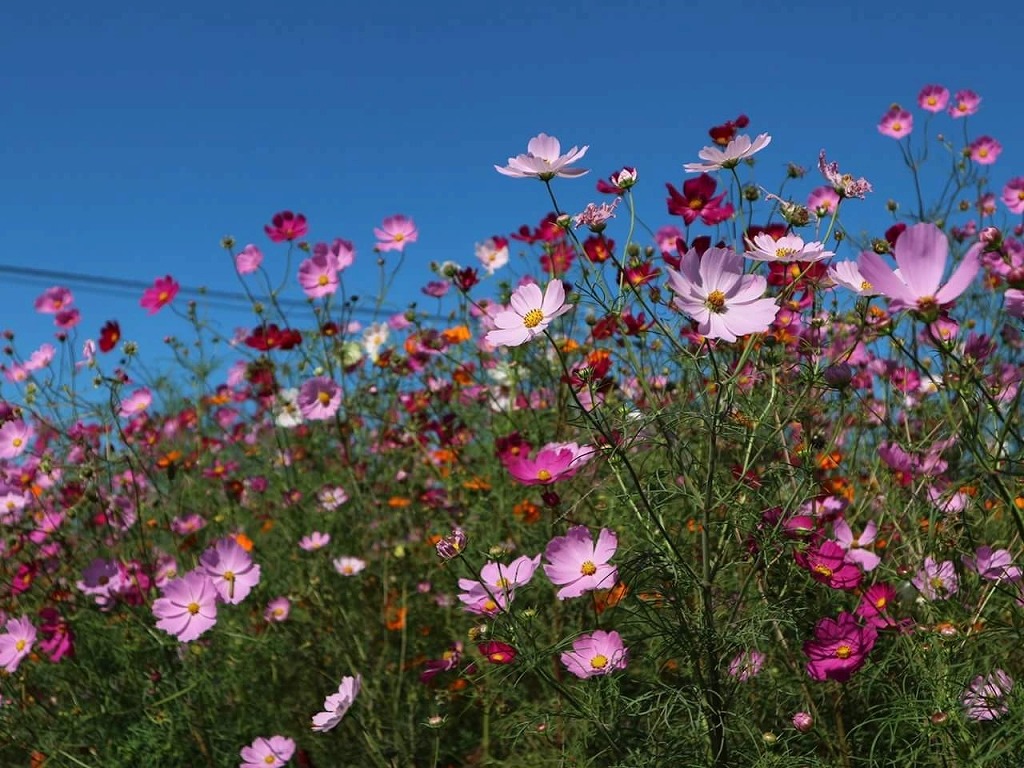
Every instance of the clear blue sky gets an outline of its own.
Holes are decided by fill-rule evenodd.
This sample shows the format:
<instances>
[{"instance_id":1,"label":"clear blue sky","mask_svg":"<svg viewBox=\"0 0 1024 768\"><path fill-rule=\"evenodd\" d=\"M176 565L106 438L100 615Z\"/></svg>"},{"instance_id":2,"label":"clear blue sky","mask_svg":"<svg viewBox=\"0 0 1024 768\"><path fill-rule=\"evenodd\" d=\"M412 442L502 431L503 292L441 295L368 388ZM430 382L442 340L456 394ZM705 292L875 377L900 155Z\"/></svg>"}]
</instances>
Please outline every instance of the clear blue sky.
<instances>
[{"instance_id":1,"label":"clear blue sky","mask_svg":"<svg viewBox=\"0 0 1024 768\"><path fill-rule=\"evenodd\" d=\"M745 112L752 118L750 133L771 132L774 143L759 156L759 181L775 183L789 160L813 168L821 147L846 170L869 177L878 192L861 205L882 223L887 197L909 198L910 187L893 141L878 134L874 124L894 100L910 106L924 83L974 89L985 99L972 127L1002 140L1005 150L992 172L997 188L1024 169L1019 46L1024 13L1013 0L974 4L944 0L769 3L745 0L726 3L475 1L292 2L189 0L161 3L53 0L46 3L7 3L0 23L0 69L5 75L0 120L0 216L4 220L0 263L145 280L170 273L184 284L236 291L238 282L218 241L225 233L259 245L272 263L284 255L263 236L262 227L278 209L302 210L311 221L310 241L345 237L358 246L357 266L347 273L352 293L376 282L372 229L388 214L412 215L421 229L393 303L417 299L432 259L474 263L473 243L538 220L550 207L540 183L501 177L491 167L524 150L528 139L542 130L570 144L589 144L587 178L557 181L565 208L576 211L597 198L593 183L625 163L640 168L638 200L642 215L655 226L674 222L664 211L664 181L679 185L713 125ZM151 318L130 299L92 294L71 282L84 317L79 336L94 335L106 319L119 318L126 338L142 341L150 360L160 356L159 338L183 326L166 312ZM27 285L0 275L0 327L18 330L22 352L52 336L49 318L35 317L31 302L46 284ZM217 311L226 330L252 321L248 314ZM821 182L814 170L798 188L802 195ZM609 232L622 241L624 223Z\"/></svg>"}]
</instances>

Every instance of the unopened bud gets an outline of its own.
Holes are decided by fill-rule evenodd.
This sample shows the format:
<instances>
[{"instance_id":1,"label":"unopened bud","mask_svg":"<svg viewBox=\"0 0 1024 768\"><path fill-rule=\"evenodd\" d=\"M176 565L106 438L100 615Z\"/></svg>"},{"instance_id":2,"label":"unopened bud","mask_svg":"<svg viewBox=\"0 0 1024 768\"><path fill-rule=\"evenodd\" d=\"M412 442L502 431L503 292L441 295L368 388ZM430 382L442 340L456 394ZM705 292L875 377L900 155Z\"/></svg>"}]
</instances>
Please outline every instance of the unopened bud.
<instances>
[{"instance_id":1,"label":"unopened bud","mask_svg":"<svg viewBox=\"0 0 1024 768\"><path fill-rule=\"evenodd\" d=\"M813 718L808 712L801 711L794 714L792 718L792 723L795 729L801 733L807 733L813 728L814 722Z\"/></svg>"}]
</instances>

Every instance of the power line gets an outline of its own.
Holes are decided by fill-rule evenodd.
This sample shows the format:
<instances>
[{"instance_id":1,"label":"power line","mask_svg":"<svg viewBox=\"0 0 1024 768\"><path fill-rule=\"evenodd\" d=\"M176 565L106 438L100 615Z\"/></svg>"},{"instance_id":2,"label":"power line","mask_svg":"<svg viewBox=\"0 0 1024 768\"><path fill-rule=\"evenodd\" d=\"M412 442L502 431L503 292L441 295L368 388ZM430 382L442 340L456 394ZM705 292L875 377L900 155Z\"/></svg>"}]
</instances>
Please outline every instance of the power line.
<instances>
[{"instance_id":1,"label":"power line","mask_svg":"<svg viewBox=\"0 0 1024 768\"><path fill-rule=\"evenodd\" d=\"M26 282L57 282L80 286L81 290L124 298L138 298L144 290L151 288L153 284L145 281L72 272L0 264L0 274L7 274ZM179 290L181 294L198 299L204 299L223 308L236 309L240 307L225 307L224 302L231 304L243 304L250 308L255 301L244 293L199 287L181 286ZM382 312L391 315L405 310L383 306L378 310L362 307L352 307L350 311L359 315L377 315ZM284 308L307 309L310 305L309 301L297 299L279 298L276 303ZM419 312L428 319L444 320L440 315Z\"/></svg>"}]
</instances>

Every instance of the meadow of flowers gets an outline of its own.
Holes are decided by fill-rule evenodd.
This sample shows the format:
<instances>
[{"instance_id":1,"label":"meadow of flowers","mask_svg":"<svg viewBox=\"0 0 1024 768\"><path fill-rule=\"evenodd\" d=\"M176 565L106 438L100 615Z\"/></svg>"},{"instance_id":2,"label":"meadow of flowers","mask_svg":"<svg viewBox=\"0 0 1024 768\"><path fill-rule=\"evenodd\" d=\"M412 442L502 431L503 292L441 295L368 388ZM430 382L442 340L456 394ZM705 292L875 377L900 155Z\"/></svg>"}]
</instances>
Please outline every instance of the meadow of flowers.
<instances>
[{"instance_id":1,"label":"meadow of flowers","mask_svg":"<svg viewBox=\"0 0 1024 768\"><path fill-rule=\"evenodd\" d=\"M245 246L225 238L225 261L252 302L252 325L224 336L200 303L183 301L174 275L156 278L134 317L83 317L68 286L53 286L35 299L36 322L55 323L55 341L23 350L14 328L5 333L0 415L0 766L430 766L1024 766L1023 419L1024 177L1001 173L999 141L971 130L978 95L927 85L912 110L894 106L878 121L879 142L906 163L912 194L880 189L822 153L815 170L790 164L780 180L759 173L773 149L769 132L753 135L745 115L710 129L711 142L667 182L667 210L636 211L632 187L651 182L645 169L623 167L598 182L594 203L575 213L558 204L561 185L584 185L586 146L568 149L542 132L495 170L536 188L539 223L481 241L467 264L439 263L423 292L446 308L443 322L412 309L389 318L345 285L357 248L294 211L278 212ZM393 215L373 230L383 287L391 285L420 237L412 215ZM129 335L154 313L179 313L184 333L168 340L177 366L155 377ZM891 218L887 229L863 233L843 226L848 209L875 204ZM280 300L300 290L309 301L304 313ZM923 183L925 166L945 173L941 184Z\"/></svg>"}]
</instances>

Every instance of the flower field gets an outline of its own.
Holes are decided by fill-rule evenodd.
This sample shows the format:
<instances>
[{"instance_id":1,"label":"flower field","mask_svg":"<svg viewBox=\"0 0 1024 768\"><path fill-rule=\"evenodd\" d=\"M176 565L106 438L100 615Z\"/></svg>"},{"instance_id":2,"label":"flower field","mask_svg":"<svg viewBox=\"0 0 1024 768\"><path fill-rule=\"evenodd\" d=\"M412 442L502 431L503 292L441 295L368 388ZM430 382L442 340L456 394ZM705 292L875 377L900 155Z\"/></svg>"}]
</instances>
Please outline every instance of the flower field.
<instances>
[{"instance_id":1,"label":"flower field","mask_svg":"<svg viewBox=\"0 0 1024 768\"><path fill-rule=\"evenodd\" d=\"M655 173L625 165L596 182L595 202L574 213L559 205L562 185L585 185L587 145L568 148L542 132L495 171L536 190L537 222L480 241L465 263L438 263L423 290L444 312L382 311L404 263L426 239L410 210L375 226L372 255L296 211L276 212L243 243L226 237L219 269L234 273L253 307L250 326L225 335L171 275L156 277L132 317L89 317L77 309L72 286L54 285L17 312L28 322L55 326L53 342L21 349L18 327L5 331L0 402L0 766L110 766L677 767L1024 766L1024 560L1024 177L1000 173L1001 143L972 129L980 96L926 85L911 109L894 106L878 121L876 140L907 166L908 190L880 190L822 150L817 169L789 165L779 179L762 171L773 141L744 115L711 128L709 147L686 151L667 186L665 210L638 211L631 192ZM131 329L177 313L174 370L152 371ZM346 269L368 257L380 266L382 295L369 299L346 281ZM874 203L888 218L874 232L847 230L843 214ZM922 183L924 167L946 173L941 184Z\"/></svg>"}]
</instances>

